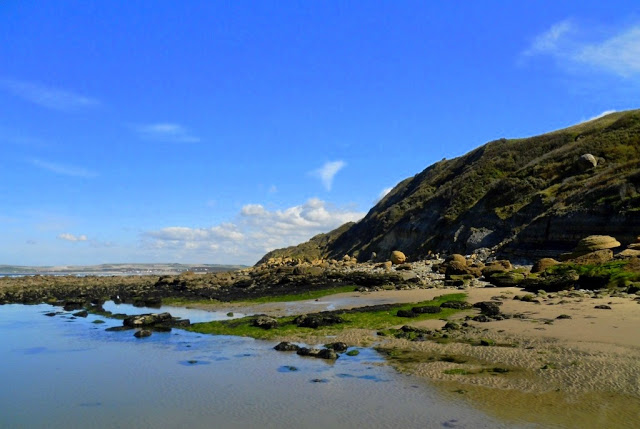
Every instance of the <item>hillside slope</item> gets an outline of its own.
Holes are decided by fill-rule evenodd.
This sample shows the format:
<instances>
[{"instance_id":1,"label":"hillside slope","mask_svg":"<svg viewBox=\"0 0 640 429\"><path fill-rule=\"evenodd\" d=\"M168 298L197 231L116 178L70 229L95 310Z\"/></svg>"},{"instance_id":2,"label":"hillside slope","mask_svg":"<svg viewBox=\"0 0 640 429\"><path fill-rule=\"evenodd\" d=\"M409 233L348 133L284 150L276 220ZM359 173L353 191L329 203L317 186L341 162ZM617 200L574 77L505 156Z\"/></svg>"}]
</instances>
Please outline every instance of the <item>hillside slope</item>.
<instances>
[{"instance_id":1,"label":"hillside slope","mask_svg":"<svg viewBox=\"0 0 640 429\"><path fill-rule=\"evenodd\" d=\"M593 234L613 235L624 244L633 242L640 231L640 110L613 113L599 119L531 138L492 141L460 157L435 163L417 175L401 182L359 222L343 226L327 234L321 234L300 245L270 252L262 260L277 256L289 256L301 258L339 258L347 254L367 261L375 251L378 260L386 260L392 250L400 249L413 259L425 256L431 251L468 253L480 247L494 247L504 253L519 256L554 256L573 247L580 238ZM598 160L595 168L580 158L583 154L591 154Z\"/></svg>"}]
</instances>

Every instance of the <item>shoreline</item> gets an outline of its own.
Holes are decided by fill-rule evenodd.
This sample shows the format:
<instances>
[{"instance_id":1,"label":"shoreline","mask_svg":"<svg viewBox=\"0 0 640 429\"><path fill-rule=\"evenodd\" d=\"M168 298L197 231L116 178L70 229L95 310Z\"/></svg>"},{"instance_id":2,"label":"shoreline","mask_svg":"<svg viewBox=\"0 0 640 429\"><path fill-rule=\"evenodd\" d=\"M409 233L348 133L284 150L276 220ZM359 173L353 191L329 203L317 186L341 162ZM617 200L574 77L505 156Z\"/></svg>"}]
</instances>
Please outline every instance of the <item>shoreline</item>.
<instances>
[{"instance_id":1,"label":"shoreline","mask_svg":"<svg viewBox=\"0 0 640 429\"><path fill-rule=\"evenodd\" d=\"M446 341L412 341L391 335L381 336L374 329L341 329L328 337L319 330L274 336L272 340L304 343L311 345L340 341L356 347L374 347L386 357L386 362L397 370L437 387L445 395L464 399L504 420L521 421L524 415L530 422L567 427L625 427L625 422L640 421L640 307L637 295L574 290L530 295L526 300L518 299L527 293L520 287L496 287L478 279L459 287L442 286L441 277L430 274L430 282L421 286L408 285L392 288L360 288L351 292L322 296L316 299L285 302L223 302L204 299L194 301L186 300L174 305L211 311L224 311L280 317L336 309L347 309L374 305L424 302L445 294L465 292L468 303L492 301L501 303L500 310L504 315L518 316L482 322L469 320L480 313L478 309L462 310L444 320L436 319L421 320L398 318L396 329L409 325L419 329L441 332L448 320L466 327L454 332L447 331ZM148 288L155 284L152 278L123 279L135 288ZM43 297L51 293L41 282L31 279L26 287L37 287ZM413 263L419 274L433 272L428 262ZM104 287L96 289L104 295L114 290ZM485 346L477 345L481 339L487 342ZM288 292L297 291L295 283Z\"/></svg>"}]
</instances>

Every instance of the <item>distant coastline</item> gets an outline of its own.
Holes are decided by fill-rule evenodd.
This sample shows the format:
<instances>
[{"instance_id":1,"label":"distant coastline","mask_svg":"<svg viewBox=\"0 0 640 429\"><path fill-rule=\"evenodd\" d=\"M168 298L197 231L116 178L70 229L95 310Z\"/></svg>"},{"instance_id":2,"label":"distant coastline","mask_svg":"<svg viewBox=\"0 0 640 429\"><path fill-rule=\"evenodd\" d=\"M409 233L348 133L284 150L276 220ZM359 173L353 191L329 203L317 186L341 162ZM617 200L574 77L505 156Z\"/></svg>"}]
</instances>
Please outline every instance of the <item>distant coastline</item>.
<instances>
[{"instance_id":1,"label":"distant coastline","mask_svg":"<svg viewBox=\"0 0 640 429\"><path fill-rule=\"evenodd\" d=\"M36 275L50 275L55 276L68 275L83 276L87 275L98 276L165 275L175 275L189 271L195 273L208 273L230 271L246 268L244 265L200 264L158 263L143 263L139 264L125 263L117 263L113 264L87 265L68 266L66 265L56 266L30 266L8 265L0 265L0 277L10 277Z\"/></svg>"}]
</instances>

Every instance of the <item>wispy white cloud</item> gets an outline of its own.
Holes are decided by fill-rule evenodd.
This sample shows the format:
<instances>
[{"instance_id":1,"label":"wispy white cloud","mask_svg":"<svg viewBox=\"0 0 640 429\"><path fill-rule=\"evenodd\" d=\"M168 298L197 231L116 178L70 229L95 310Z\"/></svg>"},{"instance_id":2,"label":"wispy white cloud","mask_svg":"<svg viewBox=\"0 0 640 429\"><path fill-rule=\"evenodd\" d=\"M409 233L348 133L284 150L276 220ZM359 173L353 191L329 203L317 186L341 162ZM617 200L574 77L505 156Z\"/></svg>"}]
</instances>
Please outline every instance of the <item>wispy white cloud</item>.
<instances>
[{"instance_id":1,"label":"wispy white cloud","mask_svg":"<svg viewBox=\"0 0 640 429\"><path fill-rule=\"evenodd\" d=\"M552 25L548 30L535 37L530 47L522 53L526 56L529 56L539 54L546 54L553 53L558 51L566 36L571 33L574 28L574 24L568 19Z\"/></svg>"},{"instance_id":2,"label":"wispy white cloud","mask_svg":"<svg viewBox=\"0 0 640 429\"><path fill-rule=\"evenodd\" d=\"M312 175L319 178L327 191L331 190L334 178L338 172L346 166L345 162L341 160L335 161L327 162L320 168L311 172Z\"/></svg>"},{"instance_id":3,"label":"wispy white cloud","mask_svg":"<svg viewBox=\"0 0 640 429\"><path fill-rule=\"evenodd\" d=\"M87 236L83 234L84 235L75 235L68 233L62 233L57 236L58 240L59 239L71 242L83 242L88 240Z\"/></svg>"},{"instance_id":4,"label":"wispy white cloud","mask_svg":"<svg viewBox=\"0 0 640 429\"><path fill-rule=\"evenodd\" d=\"M96 173L87 169L80 167L73 166L54 163L37 159L33 159L28 161L33 165L39 168L58 174L67 176L87 178L93 178L97 176Z\"/></svg>"},{"instance_id":5,"label":"wispy white cloud","mask_svg":"<svg viewBox=\"0 0 640 429\"><path fill-rule=\"evenodd\" d=\"M169 227L143 233L142 239L146 246L170 254L170 259L187 259L195 260L206 254L208 260L224 263L239 261L253 263L270 250L300 243L319 233L327 232L347 222L360 220L366 214L346 208L337 208L315 197L302 204L279 210L270 210L259 204L250 204L243 206L234 223L223 223L209 228Z\"/></svg>"},{"instance_id":6,"label":"wispy white cloud","mask_svg":"<svg viewBox=\"0 0 640 429\"><path fill-rule=\"evenodd\" d=\"M640 75L640 24L610 33L596 41L588 29L582 28L569 19L555 24L549 29L536 37L528 48L522 53L522 57L531 57L541 55L554 57L562 65L575 70L594 69L614 74L624 78L632 78ZM591 38L588 40L581 40L580 35Z\"/></svg>"},{"instance_id":7,"label":"wispy white cloud","mask_svg":"<svg viewBox=\"0 0 640 429\"><path fill-rule=\"evenodd\" d=\"M599 43L592 44L583 46L580 52L575 53L574 60L610 71L627 78L640 74L640 24Z\"/></svg>"},{"instance_id":8,"label":"wispy white cloud","mask_svg":"<svg viewBox=\"0 0 640 429\"><path fill-rule=\"evenodd\" d=\"M201 139L190 132L180 124L172 123L156 123L152 124L136 125L136 129L141 138L155 141L181 143L195 143L201 141Z\"/></svg>"},{"instance_id":9,"label":"wispy white cloud","mask_svg":"<svg viewBox=\"0 0 640 429\"><path fill-rule=\"evenodd\" d=\"M100 103L97 99L85 96L66 90L42 85L38 83L11 79L2 79L0 82L0 87L16 96L28 101L50 109L59 110L71 110L92 107L99 105Z\"/></svg>"}]
</instances>

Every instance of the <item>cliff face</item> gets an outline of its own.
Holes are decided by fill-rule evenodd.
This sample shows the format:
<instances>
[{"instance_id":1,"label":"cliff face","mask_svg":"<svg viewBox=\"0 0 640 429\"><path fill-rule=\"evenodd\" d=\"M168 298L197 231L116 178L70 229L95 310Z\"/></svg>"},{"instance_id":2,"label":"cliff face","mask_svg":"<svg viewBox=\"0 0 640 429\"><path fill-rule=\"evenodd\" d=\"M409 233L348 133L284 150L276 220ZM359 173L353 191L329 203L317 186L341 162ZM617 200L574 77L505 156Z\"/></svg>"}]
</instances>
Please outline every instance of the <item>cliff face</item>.
<instances>
[{"instance_id":1,"label":"cliff face","mask_svg":"<svg viewBox=\"0 0 640 429\"><path fill-rule=\"evenodd\" d=\"M632 243L640 232L640 110L613 113L599 119L554 132L530 138L492 141L458 158L438 162L415 176L401 182L358 223L346 225L328 234L322 234L301 245L269 252L262 260L277 256L341 258L345 253L366 261L374 251L379 260L387 259L392 250L400 249L413 259L425 256L431 251L468 253L480 247L494 247L505 253L521 256L552 256L572 248L581 237L594 234L612 235L624 244Z\"/></svg>"}]
</instances>

